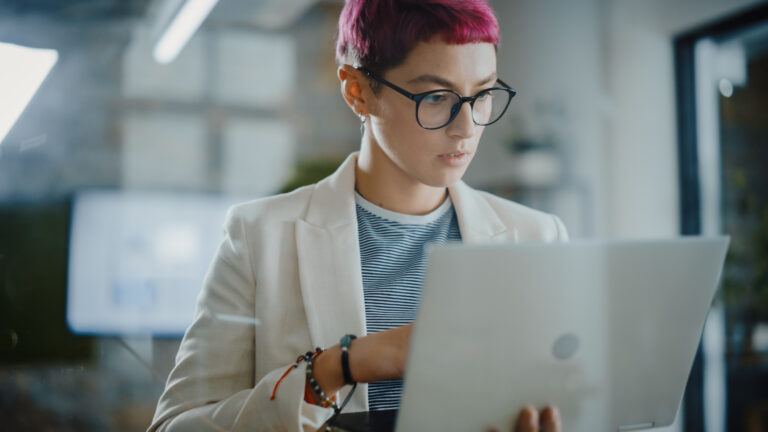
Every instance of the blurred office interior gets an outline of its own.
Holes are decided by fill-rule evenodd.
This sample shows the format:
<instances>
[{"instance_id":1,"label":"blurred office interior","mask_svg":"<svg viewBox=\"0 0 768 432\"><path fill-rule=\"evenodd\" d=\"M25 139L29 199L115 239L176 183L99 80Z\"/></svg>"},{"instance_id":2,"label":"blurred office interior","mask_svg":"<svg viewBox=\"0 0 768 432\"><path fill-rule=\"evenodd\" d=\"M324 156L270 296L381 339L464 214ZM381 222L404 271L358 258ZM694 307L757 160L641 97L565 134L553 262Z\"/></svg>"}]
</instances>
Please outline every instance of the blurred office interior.
<instances>
[{"instance_id":1,"label":"blurred office interior","mask_svg":"<svg viewBox=\"0 0 768 432\"><path fill-rule=\"evenodd\" d=\"M333 47L341 0L1 0L0 5L0 425L0 429L19 431L141 431L149 424L184 329L191 322L196 296L221 236L223 217L231 204L293 189L326 176L360 143L359 122L340 97ZM669 431L768 431L768 2L749 0L493 0L503 36L498 53L499 76L519 91L504 119L485 130L480 148L464 179L468 184L561 216L573 238L648 238L727 233L733 238L720 291L711 311L678 418Z\"/></svg>"}]
</instances>

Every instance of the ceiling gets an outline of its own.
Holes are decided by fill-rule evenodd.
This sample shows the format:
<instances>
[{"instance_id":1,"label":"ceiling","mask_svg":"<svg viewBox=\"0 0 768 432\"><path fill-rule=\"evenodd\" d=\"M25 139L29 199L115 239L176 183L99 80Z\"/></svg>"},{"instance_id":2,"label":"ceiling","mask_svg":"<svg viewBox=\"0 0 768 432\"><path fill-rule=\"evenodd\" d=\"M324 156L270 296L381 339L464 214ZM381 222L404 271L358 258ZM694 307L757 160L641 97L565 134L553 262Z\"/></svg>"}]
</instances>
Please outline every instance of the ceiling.
<instances>
[{"instance_id":1,"label":"ceiling","mask_svg":"<svg viewBox=\"0 0 768 432\"><path fill-rule=\"evenodd\" d=\"M14 13L19 14L32 14L49 16L57 19L72 20L89 20L122 19L143 16L151 0L1 0L0 5L0 14Z\"/></svg>"},{"instance_id":2,"label":"ceiling","mask_svg":"<svg viewBox=\"0 0 768 432\"><path fill-rule=\"evenodd\" d=\"M168 21L186 0L0 0L0 15L17 14L26 14L44 16L59 20L73 21L92 20L116 20L149 16L155 22ZM316 3L333 4L342 4L345 0L220 0L208 18L209 22L216 25L257 27L269 30L281 30L289 27L304 15Z\"/></svg>"}]
</instances>

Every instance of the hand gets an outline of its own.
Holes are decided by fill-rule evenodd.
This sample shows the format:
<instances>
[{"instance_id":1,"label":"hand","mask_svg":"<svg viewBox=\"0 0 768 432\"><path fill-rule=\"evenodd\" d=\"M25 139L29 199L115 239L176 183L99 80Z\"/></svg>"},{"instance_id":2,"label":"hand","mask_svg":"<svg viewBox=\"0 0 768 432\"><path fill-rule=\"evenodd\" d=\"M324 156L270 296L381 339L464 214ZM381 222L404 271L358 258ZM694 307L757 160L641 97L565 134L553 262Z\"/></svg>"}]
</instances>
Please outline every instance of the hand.
<instances>
[{"instance_id":1,"label":"hand","mask_svg":"<svg viewBox=\"0 0 768 432\"><path fill-rule=\"evenodd\" d=\"M514 432L562 432L562 425L559 410L553 406L548 406L539 412L534 408L529 406L520 411L514 427Z\"/></svg>"}]
</instances>

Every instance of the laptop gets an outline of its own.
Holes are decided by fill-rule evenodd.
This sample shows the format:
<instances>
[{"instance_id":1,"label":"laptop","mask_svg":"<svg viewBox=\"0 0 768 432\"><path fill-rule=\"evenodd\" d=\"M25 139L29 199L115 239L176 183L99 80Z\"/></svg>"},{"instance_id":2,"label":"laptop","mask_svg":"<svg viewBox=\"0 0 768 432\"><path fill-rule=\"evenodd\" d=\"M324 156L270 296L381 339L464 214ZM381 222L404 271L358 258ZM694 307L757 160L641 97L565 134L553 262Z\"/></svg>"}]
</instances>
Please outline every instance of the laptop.
<instances>
[{"instance_id":1,"label":"laptop","mask_svg":"<svg viewBox=\"0 0 768 432\"><path fill-rule=\"evenodd\" d=\"M705 322L718 285L730 239L726 236L709 238L689 237L661 240L588 240L557 244L526 244L448 245L431 248L420 308L412 336L400 412L342 414L337 425L352 431L375 430L420 431L508 431L523 406L558 405L565 430L570 432L633 431L670 425L676 417Z\"/></svg>"}]
</instances>

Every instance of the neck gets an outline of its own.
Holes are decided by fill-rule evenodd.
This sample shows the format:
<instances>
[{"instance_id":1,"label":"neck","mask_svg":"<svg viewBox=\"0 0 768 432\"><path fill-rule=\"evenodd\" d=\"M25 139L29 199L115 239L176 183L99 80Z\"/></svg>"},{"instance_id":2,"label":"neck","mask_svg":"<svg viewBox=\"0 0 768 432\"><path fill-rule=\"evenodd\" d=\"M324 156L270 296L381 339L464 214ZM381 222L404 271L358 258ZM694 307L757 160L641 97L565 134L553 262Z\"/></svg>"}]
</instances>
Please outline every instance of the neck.
<instances>
[{"instance_id":1,"label":"neck","mask_svg":"<svg viewBox=\"0 0 768 432\"><path fill-rule=\"evenodd\" d=\"M378 206L391 211L405 214L416 215L428 214L442 204L446 197L447 188L428 186L409 176L384 153L377 143L372 140L366 131L363 137L360 153L358 157L355 175L356 189L365 199Z\"/></svg>"}]
</instances>

